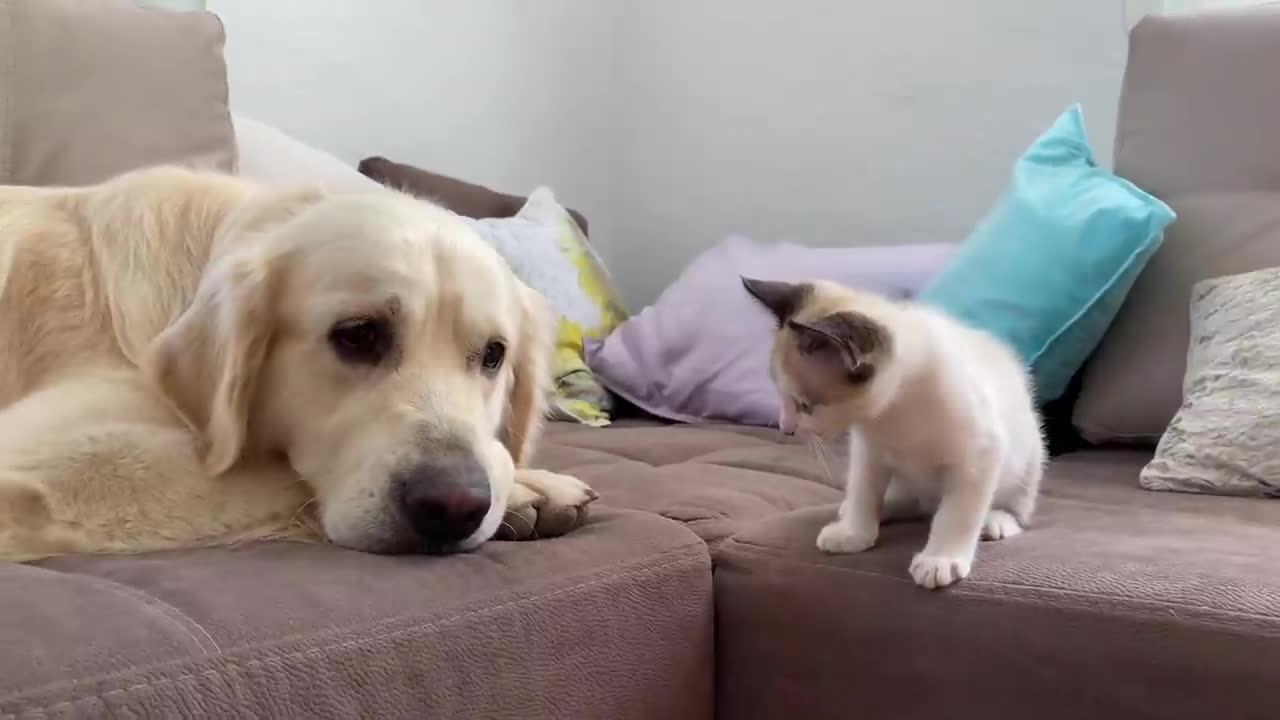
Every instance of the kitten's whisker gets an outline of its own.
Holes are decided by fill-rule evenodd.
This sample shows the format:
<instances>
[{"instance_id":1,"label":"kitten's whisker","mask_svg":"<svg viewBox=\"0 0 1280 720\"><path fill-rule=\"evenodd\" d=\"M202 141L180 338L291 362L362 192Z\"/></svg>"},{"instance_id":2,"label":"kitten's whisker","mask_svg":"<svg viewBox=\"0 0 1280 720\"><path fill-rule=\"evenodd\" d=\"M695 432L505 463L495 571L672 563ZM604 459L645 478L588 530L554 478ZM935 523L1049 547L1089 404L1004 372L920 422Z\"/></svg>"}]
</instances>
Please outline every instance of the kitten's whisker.
<instances>
[{"instance_id":1,"label":"kitten's whisker","mask_svg":"<svg viewBox=\"0 0 1280 720\"><path fill-rule=\"evenodd\" d=\"M834 484L834 479L829 466L825 458L825 445L820 437L813 435L811 438L811 447L814 451L817 459L822 468L824 474L829 483Z\"/></svg>"}]
</instances>

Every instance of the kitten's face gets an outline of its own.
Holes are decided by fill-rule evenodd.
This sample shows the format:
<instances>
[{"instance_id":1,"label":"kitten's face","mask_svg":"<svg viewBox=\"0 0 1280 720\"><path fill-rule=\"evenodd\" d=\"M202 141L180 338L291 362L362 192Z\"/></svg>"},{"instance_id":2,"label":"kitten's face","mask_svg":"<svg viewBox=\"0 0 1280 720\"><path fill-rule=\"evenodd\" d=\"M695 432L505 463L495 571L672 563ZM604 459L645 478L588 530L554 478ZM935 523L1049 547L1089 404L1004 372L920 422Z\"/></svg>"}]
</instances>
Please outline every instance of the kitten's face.
<instances>
[{"instance_id":1,"label":"kitten's face","mask_svg":"<svg viewBox=\"0 0 1280 720\"><path fill-rule=\"evenodd\" d=\"M783 432L789 435L799 432L830 438L847 431L852 425L868 420L882 404L883 386L877 382L892 353L892 337L884 322L872 316L887 307L887 301L826 283L792 283L744 279L745 288L777 318L779 329L772 352L771 374L781 396L782 409L779 423Z\"/></svg>"}]
</instances>

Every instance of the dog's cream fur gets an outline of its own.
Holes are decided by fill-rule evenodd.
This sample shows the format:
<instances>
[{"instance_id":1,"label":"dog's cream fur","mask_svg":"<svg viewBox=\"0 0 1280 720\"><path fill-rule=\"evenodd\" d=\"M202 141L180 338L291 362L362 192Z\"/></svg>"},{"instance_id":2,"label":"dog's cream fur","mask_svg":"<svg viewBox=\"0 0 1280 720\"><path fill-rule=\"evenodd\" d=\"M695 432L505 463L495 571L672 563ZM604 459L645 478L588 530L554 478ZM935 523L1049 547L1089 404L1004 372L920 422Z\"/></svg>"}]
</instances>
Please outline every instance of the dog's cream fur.
<instances>
[{"instance_id":1,"label":"dog's cream fur","mask_svg":"<svg viewBox=\"0 0 1280 720\"><path fill-rule=\"evenodd\" d=\"M520 467L528 461L540 429L551 334L545 301L517 280L497 254L447 211L388 189L332 195L315 189L273 190L228 176L154 167L83 189L0 187L0 559L26 560L68 552L133 552L271 537L324 537L351 548L386 551L396 525L387 508L388 473L445 443L471 451L489 475L492 502L480 528L456 549L472 548L494 534L508 508L524 519L584 508L595 494L574 478ZM379 314L389 316L396 329L394 368L344 365L326 343L328 328L345 318ZM477 349L496 336L506 341L507 361L495 375L476 371Z\"/></svg>"}]
</instances>

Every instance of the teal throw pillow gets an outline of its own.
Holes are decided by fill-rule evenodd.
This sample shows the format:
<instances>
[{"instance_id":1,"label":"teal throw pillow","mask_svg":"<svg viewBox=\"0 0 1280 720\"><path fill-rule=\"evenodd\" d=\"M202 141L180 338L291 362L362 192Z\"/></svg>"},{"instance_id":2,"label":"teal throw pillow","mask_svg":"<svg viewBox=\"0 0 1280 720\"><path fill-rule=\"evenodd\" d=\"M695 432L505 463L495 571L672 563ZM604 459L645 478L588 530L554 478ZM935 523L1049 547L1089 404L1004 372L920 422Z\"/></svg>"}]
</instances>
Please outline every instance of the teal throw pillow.
<instances>
[{"instance_id":1,"label":"teal throw pillow","mask_svg":"<svg viewBox=\"0 0 1280 720\"><path fill-rule=\"evenodd\" d=\"M1137 277L1163 239L1163 231L1175 218L1174 212L1160 200L1096 164L1084 130L1081 107L1077 104L1068 109L1017 161L1010 186L942 272L922 290L919 300L939 307L967 324L990 332L1008 342L1025 360L1035 381L1037 401L1042 404L1058 398L1105 333Z\"/></svg>"}]
</instances>

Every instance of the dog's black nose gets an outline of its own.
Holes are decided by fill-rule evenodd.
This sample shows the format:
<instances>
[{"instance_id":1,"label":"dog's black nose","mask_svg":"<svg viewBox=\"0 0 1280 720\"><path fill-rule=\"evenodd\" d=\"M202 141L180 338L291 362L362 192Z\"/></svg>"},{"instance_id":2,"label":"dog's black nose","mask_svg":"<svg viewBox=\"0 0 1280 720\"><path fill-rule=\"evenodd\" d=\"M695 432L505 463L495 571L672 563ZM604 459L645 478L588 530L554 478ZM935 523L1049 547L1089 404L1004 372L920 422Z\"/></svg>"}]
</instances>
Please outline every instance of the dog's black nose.
<instances>
[{"instance_id":1,"label":"dog's black nose","mask_svg":"<svg viewBox=\"0 0 1280 720\"><path fill-rule=\"evenodd\" d=\"M429 550L444 551L452 544L466 539L479 528L490 508L491 498L487 473L472 454L460 452L440 455L418 463L397 474L395 481L399 488L400 511L412 530Z\"/></svg>"}]
</instances>

